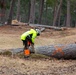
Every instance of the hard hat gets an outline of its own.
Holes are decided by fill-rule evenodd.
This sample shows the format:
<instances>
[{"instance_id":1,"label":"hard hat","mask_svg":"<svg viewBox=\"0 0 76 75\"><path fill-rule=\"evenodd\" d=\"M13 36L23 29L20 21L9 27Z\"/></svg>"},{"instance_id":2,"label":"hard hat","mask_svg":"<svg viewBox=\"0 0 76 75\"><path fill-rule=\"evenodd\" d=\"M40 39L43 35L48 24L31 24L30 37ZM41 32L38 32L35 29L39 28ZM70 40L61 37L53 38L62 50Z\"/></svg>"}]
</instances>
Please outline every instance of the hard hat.
<instances>
[{"instance_id":1,"label":"hard hat","mask_svg":"<svg viewBox=\"0 0 76 75\"><path fill-rule=\"evenodd\" d=\"M37 33L37 36L39 36L41 32L39 29L35 29Z\"/></svg>"}]
</instances>

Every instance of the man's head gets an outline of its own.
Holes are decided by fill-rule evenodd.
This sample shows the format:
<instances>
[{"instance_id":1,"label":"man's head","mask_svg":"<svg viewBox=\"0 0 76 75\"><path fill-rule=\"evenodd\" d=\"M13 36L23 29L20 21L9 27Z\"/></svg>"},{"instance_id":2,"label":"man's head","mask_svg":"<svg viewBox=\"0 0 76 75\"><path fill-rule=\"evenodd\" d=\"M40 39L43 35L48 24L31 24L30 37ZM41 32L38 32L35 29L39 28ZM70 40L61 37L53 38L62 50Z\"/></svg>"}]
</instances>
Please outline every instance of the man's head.
<instances>
[{"instance_id":1,"label":"man's head","mask_svg":"<svg viewBox=\"0 0 76 75\"><path fill-rule=\"evenodd\" d=\"M37 36L39 36L41 32L39 29L35 29L37 33Z\"/></svg>"}]
</instances>

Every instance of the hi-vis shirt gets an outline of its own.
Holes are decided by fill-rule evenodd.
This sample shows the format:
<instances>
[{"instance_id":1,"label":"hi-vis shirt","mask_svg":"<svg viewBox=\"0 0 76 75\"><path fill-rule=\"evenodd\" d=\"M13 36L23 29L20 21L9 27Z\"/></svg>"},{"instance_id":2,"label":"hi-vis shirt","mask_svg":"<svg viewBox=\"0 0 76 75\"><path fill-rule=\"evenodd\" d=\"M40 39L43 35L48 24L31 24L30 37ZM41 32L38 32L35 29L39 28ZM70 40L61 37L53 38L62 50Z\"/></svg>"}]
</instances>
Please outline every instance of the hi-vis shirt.
<instances>
[{"instance_id":1,"label":"hi-vis shirt","mask_svg":"<svg viewBox=\"0 0 76 75\"><path fill-rule=\"evenodd\" d=\"M21 40L26 40L26 38L27 36L32 34L32 38L31 36L32 43L34 43L34 41L37 36L37 32L33 29L31 29L31 30L26 32L21 35Z\"/></svg>"}]
</instances>

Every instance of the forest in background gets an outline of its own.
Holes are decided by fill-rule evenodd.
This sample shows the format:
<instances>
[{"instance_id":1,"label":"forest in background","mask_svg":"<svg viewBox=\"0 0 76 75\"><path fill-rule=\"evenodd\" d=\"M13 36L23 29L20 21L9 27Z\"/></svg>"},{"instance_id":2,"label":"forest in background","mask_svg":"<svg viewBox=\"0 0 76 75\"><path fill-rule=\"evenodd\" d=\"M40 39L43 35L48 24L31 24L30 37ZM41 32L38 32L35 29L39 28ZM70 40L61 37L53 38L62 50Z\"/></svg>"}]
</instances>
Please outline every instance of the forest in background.
<instances>
[{"instance_id":1,"label":"forest in background","mask_svg":"<svg viewBox=\"0 0 76 75\"><path fill-rule=\"evenodd\" d=\"M16 19L21 22L36 24L41 24L53 26L58 26L62 27L60 26L72 27L76 27L76 5L75 7L76 3L76 0L0 0L0 24L5 24L6 21L8 25L11 25L12 21L12 20Z\"/></svg>"}]
</instances>

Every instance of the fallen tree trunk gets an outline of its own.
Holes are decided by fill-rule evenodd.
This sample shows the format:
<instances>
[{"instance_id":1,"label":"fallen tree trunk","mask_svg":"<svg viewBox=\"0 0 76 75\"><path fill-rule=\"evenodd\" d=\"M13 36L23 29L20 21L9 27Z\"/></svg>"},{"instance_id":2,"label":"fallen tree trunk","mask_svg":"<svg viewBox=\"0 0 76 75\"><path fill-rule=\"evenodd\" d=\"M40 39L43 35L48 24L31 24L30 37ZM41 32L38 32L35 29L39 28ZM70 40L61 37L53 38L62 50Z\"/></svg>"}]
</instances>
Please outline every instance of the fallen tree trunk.
<instances>
[{"instance_id":1,"label":"fallen tree trunk","mask_svg":"<svg viewBox=\"0 0 76 75\"><path fill-rule=\"evenodd\" d=\"M47 56L54 57L60 59L60 58L69 59L76 59L76 44L70 44L66 45L55 45L47 46L35 47L35 53L38 54L42 54ZM18 53L23 52L23 48L18 48L14 49L9 49L10 52L12 52L12 55ZM0 52L5 52L7 50L0 50ZM33 52L31 48L29 48L31 52Z\"/></svg>"},{"instance_id":2,"label":"fallen tree trunk","mask_svg":"<svg viewBox=\"0 0 76 75\"><path fill-rule=\"evenodd\" d=\"M60 45L52 46L54 45L50 46L44 46L38 47L35 49L35 53L40 54L46 55L51 57L60 58L71 59L75 59L76 57L76 44L71 44L67 45L66 46L64 45Z\"/></svg>"},{"instance_id":3,"label":"fallen tree trunk","mask_svg":"<svg viewBox=\"0 0 76 75\"><path fill-rule=\"evenodd\" d=\"M58 30L59 31L68 29L65 27L61 27L51 26L45 25L33 24L29 24L29 26L34 27L41 27L51 29Z\"/></svg>"}]
</instances>

